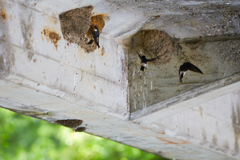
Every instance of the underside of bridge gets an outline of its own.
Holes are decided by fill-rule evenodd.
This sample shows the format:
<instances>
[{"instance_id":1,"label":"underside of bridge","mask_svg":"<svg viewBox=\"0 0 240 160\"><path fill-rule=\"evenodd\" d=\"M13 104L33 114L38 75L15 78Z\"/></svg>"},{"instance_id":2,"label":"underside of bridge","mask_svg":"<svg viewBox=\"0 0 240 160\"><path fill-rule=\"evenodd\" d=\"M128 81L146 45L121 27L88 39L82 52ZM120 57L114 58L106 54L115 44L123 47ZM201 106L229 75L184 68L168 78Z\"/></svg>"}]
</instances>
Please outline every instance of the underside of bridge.
<instances>
[{"instance_id":1,"label":"underside of bridge","mask_svg":"<svg viewBox=\"0 0 240 160\"><path fill-rule=\"evenodd\" d=\"M125 0L21 0L0 0L0 106L16 112L66 126L132 146L167 158L184 159L216 159L220 160L229 159L240 159L240 35L240 2L236 0L203 0L197 1L182 0L178 1L172 0L133 1ZM199 68L203 74L190 71L179 82L179 67L187 61ZM92 34L95 25L99 30L99 49L93 39ZM140 70L141 66L141 55L149 59L158 58L148 62L144 71Z\"/></svg>"}]
</instances>

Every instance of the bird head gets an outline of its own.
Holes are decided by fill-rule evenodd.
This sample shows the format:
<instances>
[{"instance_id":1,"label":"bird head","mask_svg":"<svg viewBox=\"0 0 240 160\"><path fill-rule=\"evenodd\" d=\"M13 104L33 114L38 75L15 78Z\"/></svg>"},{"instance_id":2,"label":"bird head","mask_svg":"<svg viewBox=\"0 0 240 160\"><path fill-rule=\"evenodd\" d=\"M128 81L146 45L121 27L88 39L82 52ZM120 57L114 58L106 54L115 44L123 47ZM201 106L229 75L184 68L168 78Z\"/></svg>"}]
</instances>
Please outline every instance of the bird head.
<instances>
[{"instance_id":1,"label":"bird head","mask_svg":"<svg viewBox=\"0 0 240 160\"><path fill-rule=\"evenodd\" d=\"M94 26L94 30L98 31L96 30L98 30L97 26Z\"/></svg>"}]
</instances>

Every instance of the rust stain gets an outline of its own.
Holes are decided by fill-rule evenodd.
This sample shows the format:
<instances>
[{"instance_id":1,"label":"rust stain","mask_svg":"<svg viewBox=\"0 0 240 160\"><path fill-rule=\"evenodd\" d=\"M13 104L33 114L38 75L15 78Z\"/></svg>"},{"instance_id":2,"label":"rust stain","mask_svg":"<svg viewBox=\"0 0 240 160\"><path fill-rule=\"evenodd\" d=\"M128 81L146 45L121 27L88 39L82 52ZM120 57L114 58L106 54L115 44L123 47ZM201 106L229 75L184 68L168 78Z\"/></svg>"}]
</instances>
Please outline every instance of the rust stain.
<instances>
[{"instance_id":1,"label":"rust stain","mask_svg":"<svg viewBox=\"0 0 240 160\"><path fill-rule=\"evenodd\" d=\"M94 84L94 89L96 89L96 86Z\"/></svg>"},{"instance_id":2,"label":"rust stain","mask_svg":"<svg viewBox=\"0 0 240 160\"><path fill-rule=\"evenodd\" d=\"M184 140L180 140L183 142L180 144L187 144L190 143Z\"/></svg>"},{"instance_id":3,"label":"rust stain","mask_svg":"<svg viewBox=\"0 0 240 160\"><path fill-rule=\"evenodd\" d=\"M52 42L56 48L57 50L58 44L57 45L58 42L61 38L58 33L54 32L56 31L52 31L47 27L45 27L45 28L41 33L45 35L47 39L48 40Z\"/></svg>"},{"instance_id":4,"label":"rust stain","mask_svg":"<svg viewBox=\"0 0 240 160\"><path fill-rule=\"evenodd\" d=\"M167 142L169 144L176 144L177 145L182 144L186 144L190 143L184 140L178 140L182 142L179 143L175 142L168 140L167 140L163 138L157 138L160 139L162 141ZM163 131L162 134L165 134Z\"/></svg>"},{"instance_id":5,"label":"rust stain","mask_svg":"<svg viewBox=\"0 0 240 160\"><path fill-rule=\"evenodd\" d=\"M1 10L0 15L1 15L1 19L7 20L7 17L5 11Z\"/></svg>"},{"instance_id":6,"label":"rust stain","mask_svg":"<svg viewBox=\"0 0 240 160\"><path fill-rule=\"evenodd\" d=\"M157 138L160 139L162 141L167 142L169 144L174 144L178 145L180 143L173 142L169 140L167 140L163 138Z\"/></svg>"},{"instance_id":7,"label":"rust stain","mask_svg":"<svg viewBox=\"0 0 240 160\"><path fill-rule=\"evenodd\" d=\"M91 24L89 29L87 33L86 34L87 37L91 39L92 37L92 33L95 25L96 26L97 26L99 30L99 35L101 34L102 30L105 25L104 17L108 14L97 14L99 15L92 16L91 19Z\"/></svg>"},{"instance_id":8,"label":"rust stain","mask_svg":"<svg viewBox=\"0 0 240 160\"><path fill-rule=\"evenodd\" d=\"M44 42L44 39L42 35L41 37Z\"/></svg>"}]
</instances>

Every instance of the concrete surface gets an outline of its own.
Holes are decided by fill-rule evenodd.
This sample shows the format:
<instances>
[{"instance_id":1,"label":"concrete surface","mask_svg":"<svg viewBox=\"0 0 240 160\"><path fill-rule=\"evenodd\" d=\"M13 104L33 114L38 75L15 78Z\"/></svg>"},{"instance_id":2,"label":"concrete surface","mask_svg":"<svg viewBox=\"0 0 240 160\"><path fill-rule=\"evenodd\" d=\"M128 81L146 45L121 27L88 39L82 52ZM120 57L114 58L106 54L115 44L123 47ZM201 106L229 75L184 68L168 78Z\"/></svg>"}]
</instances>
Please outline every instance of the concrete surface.
<instances>
[{"instance_id":1,"label":"concrete surface","mask_svg":"<svg viewBox=\"0 0 240 160\"><path fill-rule=\"evenodd\" d=\"M0 105L5 108L13 111L19 113L38 118L54 123L58 120L63 120L78 119L84 122L78 127L86 127L85 132L136 147L149 152L172 159L218 159L237 159L237 155L233 155L231 154L230 146L222 152L219 150L215 150L204 146L200 143L189 142L191 136L184 136L180 137L172 134L175 132L170 132L171 125L167 126L165 130L155 129L130 121L122 121L117 118L88 109L93 105L97 105L78 98L78 102L72 102L65 100L60 97L53 96L43 92L16 84L4 80L0 80L0 88L1 86L0 94L1 98ZM200 142L203 137L203 142L206 146L209 138L211 143L212 141L211 137L207 138L213 133L207 133L210 126L203 131L206 135L202 137L200 136ZM202 106L203 108L202 113L204 117L207 111L207 107ZM167 122L173 125L181 123L177 121L173 122ZM198 118L201 119L200 112L199 114L197 109ZM190 132L194 132L194 128L192 128ZM232 141L226 141L226 143L232 143ZM232 113L230 112L224 116L227 116ZM226 155L229 151L230 153L227 157ZM158 123L164 122L164 118L163 121L159 121ZM235 137L232 137L234 143ZM215 124L215 120L211 123ZM188 126L184 126L185 130ZM200 130L204 127L200 126ZM197 136L201 135L201 131ZM216 143L219 143L219 138ZM208 104L204 105L208 107ZM209 123L207 120L205 123ZM201 125L204 125L203 121Z\"/></svg>"},{"instance_id":2,"label":"concrete surface","mask_svg":"<svg viewBox=\"0 0 240 160\"><path fill-rule=\"evenodd\" d=\"M147 1L105 0L83 1L71 0L67 1L59 0L0 0L0 7L0 96L0 106L20 113L54 122L62 118L83 120L83 125L88 124L86 132L139 148L168 158L183 159L239 159L239 141L240 79L240 4L239 0L203 1ZM76 43L71 42L64 38L60 23L59 15L70 10L87 6L93 6L92 16L102 15L105 23L100 36L100 48L88 53ZM148 69L144 72L140 72L140 60L130 44L133 37L136 41L136 48L142 55L151 58L161 54L168 46L167 58L148 63ZM204 74L202 75L188 71L181 84L178 79L178 67L187 60L200 68ZM154 41L149 37L149 47L146 43L146 36L142 33L157 33L153 30L162 31L166 34L165 38L152 35ZM161 46L156 53L151 47L157 44Z\"/></svg>"}]
</instances>

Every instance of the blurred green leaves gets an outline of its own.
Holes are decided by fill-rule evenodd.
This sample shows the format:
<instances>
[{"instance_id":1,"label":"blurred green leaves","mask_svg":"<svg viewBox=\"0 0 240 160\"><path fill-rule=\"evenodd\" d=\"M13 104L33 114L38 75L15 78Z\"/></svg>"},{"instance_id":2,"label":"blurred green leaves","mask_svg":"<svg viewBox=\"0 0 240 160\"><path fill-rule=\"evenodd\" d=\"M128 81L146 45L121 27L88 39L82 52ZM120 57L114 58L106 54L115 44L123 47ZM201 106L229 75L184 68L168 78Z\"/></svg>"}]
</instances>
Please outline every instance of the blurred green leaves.
<instances>
[{"instance_id":1,"label":"blurred green leaves","mask_svg":"<svg viewBox=\"0 0 240 160\"><path fill-rule=\"evenodd\" d=\"M157 156L119 143L84 133L80 133L74 132L71 129L44 121L22 115L0 108L0 160L106 160L112 159L121 160L163 160L163 158Z\"/></svg>"}]
</instances>

